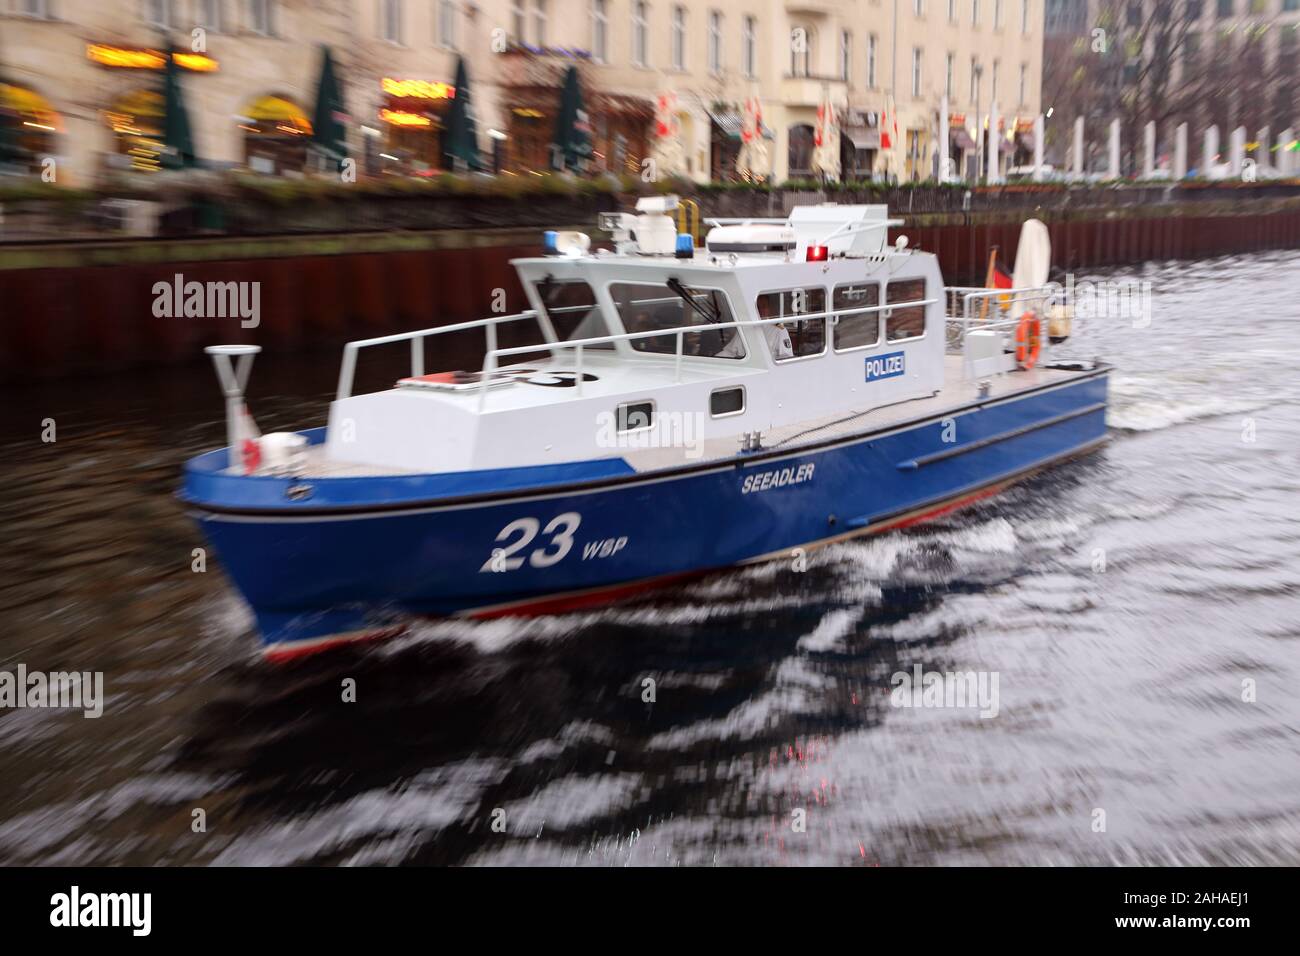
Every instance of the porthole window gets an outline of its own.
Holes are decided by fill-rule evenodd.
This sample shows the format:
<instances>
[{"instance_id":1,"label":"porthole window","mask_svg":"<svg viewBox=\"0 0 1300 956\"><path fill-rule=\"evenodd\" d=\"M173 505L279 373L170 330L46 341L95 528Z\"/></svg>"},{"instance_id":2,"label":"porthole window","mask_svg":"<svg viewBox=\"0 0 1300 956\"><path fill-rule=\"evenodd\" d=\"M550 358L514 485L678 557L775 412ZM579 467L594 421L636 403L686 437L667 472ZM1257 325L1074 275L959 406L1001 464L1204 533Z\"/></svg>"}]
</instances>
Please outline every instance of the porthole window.
<instances>
[{"instance_id":1,"label":"porthole window","mask_svg":"<svg viewBox=\"0 0 1300 956\"><path fill-rule=\"evenodd\" d=\"M617 406L616 419L616 429L618 433L632 432L650 428L653 424L654 418L654 402L623 403Z\"/></svg>"},{"instance_id":2,"label":"porthole window","mask_svg":"<svg viewBox=\"0 0 1300 956\"><path fill-rule=\"evenodd\" d=\"M742 413L745 408L745 391L742 385L736 387L714 390L710 396L710 413L712 417L722 417Z\"/></svg>"}]
</instances>

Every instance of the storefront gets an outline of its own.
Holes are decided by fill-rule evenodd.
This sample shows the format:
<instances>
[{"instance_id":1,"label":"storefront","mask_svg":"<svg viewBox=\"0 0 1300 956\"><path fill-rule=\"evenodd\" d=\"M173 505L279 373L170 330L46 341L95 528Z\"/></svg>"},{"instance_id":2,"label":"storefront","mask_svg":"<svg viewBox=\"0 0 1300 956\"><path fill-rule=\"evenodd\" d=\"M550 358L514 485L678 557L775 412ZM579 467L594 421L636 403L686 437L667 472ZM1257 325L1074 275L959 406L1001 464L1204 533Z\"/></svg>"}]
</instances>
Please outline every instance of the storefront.
<instances>
[{"instance_id":1,"label":"storefront","mask_svg":"<svg viewBox=\"0 0 1300 956\"><path fill-rule=\"evenodd\" d=\"M46 99L32 89L0 81L0 172L28 173L41 171L43 159L56 153L56 136L63 131L62 120Z\"/></svg>"},{"instance_id":2,"label":"storefront","mask_svg":"<svg viewBox=\"0 0 1300 956\"><path fill-rule=\"evenodd\" d=\"M142 172L153 172L161 168L164 107L164 97L158 89L146 87L130 91L116 98L103 113L104 121L112 132L113 156L110 160L110 165Z\"/></svg>"},{"instance_id":3,"label":"storefront","mask_svg":"<svg viewBox=\"0 0 1300 956\"><path fill-rule=\"evenodd\" d=\"M1012 166L1021 168L1033 166L1035 152L1034 121L1018 119L1015 122L1014 152L1012 154Z\"/></svg>"},{"instance_id":4,"label":"storefront","mask_svg":"<svg viewBox=\"0 0 1300 956\"><path fill-rule=\"evenodd\" d=\"M446 82L406 78L386 77L381 80L381 104L378 117L382 140L379 156L380 172L424 176L432 175L444 168L443 137L449 112L456 94L455 85Z\"/></svg>"},{"instance_id":5,"label":"storefront","mask_svg":"<svg viewBox=\"0 0 1300 956\"><path fill-rule=\"evenodd\" d=\"M914 182L934 176L935 172L928 157L929 149L929 137L925 130L917 128L908 128L905 132L905 163L904 174L906 180Z\"/></svg>"},{"instance_id":6,"label":"storefront","mask_svg":"<svg viewBox=\"0 0 1300 956\"><path fill-rule=\"evenodd\" d=\"M718 182L737 182L741 178L736 168L742 142L742 133L744 125L744 117L739 110L714 110L709 112L710 120L710 180Z\"/></svg>"},{"instance_id":7,"label":"storefront","mask_svg":"<svg viewBox=\"0 0 1300 956\"><path fill-rule=\"evenodd\" d=\"M311 123L301 105L284 95L264 95L252 101L239 118L240 127L244 134L244 163L251 171L271 175L301 175L307 167L307 155L312 129Z\"/></svg>"},{"instance_id":8,"label":"storefront","mask_svg":"<svg viewBox=\"0 0 1300 956\"><path fill-rule=\"evenodd\" d=\"M641 176L643 160L650 155L649 134L654 115L654 104L650 100L634 96L593 91L590 95L590 107L593 141L593 170L609 172L620 175Z\"/></svg>"},{"instance_id":9,"label":"storefront","mask_svg":"<svg viewBox=\"0 0 1300 956\"><path fill-rule=\"evenodd\" d=\"M841 137L841 164L845 181L872 179L880 145L879 114L873 111L849 110Z\"/></svg>"},{"instance_id":10,"label":"storefront","mask_svg":"<svg viewBox=\"0 0 1300 956\"><path fill-rule=\"evenodd\" d=\"M107 160L110 165L142 172L157 171L161 166L164 119L163 75L169 55L180 69L188 74L209 74L218 72L220 66L217 60L207 54L178 50L167 53L160 49L117 46L91 42L86 48L86 59L116 77L133 77L125 84L132 87L114 96L101 114L112 135L112 151Z\"/></svg>"},{"instance_id":11,"label":"storefront","mask_svg":"<svg viewBox=\"0 0 1300 956\"><path fill-rule=\"evenodd\" d=\"M976 178L972 166L976 161L977 146L966 126L966 115L959 113L954 113L949 116L949 153L953 174L968 179Z\"/></svg>"},{"instance_id":12,"label":"storefront","mask_svg":"<svg viewBox=\"0 0 1300 956\"><path fill-rule=\"evenodd\" d=\"M792 179L813 177L812 160L815 147L814 128L811 124L796 124L788 127L788 176Z\"/></svg>"}]
</instances>

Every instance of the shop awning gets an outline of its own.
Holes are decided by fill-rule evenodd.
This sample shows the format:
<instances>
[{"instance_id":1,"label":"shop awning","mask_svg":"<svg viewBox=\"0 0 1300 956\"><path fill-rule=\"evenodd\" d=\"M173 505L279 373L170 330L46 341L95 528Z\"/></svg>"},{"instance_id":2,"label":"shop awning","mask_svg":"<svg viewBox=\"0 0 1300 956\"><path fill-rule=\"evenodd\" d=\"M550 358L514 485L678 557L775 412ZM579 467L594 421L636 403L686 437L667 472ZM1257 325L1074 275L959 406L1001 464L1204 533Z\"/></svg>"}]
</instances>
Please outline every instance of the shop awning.
<instances>
[{"instance_id":1,"label":"shop awning","mask_svg":"<svg viewBox=\"0 0 1300 956\"><path fill-rule=\"evenodd\" d=\"M39 94L29 89L7 83L0 83L0 108L25 116L42 124L54 126L61 129L58 115L46 99Z\"/></svg>"},{"instance_id":2,"label":"shop awning","mask_svg":"<svg viewBox=\"0 0 1300 956\"><path fill-rule=\"evenodd\" d=\"M855 150L869 150L880 149L880 134L878 129L870 129L858 127L844 129L843 134L850 142Z\"/></svg>"},{"instance_id":3,"label":"shop awning","mask_svg":"<svg viewBox=\"0 0 1300 956\"><path fill-rule=\"evenodd\" d=\"M737 140L741 139L744 122L743 118L739 113L731 112L716 112L710 111L709 115L713 123L724 136Z\"/></svg>"},{"instance_id":4,"label":"shop awning","mask_svg":"<svg viewBox=\"0 0 1300 956\"><path fill-rule=\"evenodd\" d=\"M308 133L312 132L312 126L304 111L296 104L286 98L268 95L261 97L253 102L244 114L253 121L291 125L301 132Z\"/></svg>"},{"instance_id":5,"label":"shop awning","mask_svg":"<svg viewBox=\"0 0 1300 956\"><path fill-rule=\"evenodd\" d=\"M969 132L965 127L956 127L950 130L951 139L958 149L963 150L973 150L978 147Z\"/></svg>"}]
</instances>

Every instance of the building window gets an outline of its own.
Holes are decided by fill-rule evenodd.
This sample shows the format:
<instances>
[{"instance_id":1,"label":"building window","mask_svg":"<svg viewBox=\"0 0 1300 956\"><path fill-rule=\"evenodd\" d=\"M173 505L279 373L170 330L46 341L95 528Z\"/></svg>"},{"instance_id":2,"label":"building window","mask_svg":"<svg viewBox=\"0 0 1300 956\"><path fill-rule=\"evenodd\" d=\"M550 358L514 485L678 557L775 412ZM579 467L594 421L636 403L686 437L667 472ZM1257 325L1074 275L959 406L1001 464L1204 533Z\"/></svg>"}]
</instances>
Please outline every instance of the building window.
<instances>
[{"instance_id":1,"label":"building window","mask_svg":"<svg viewBox=\"0 0 1300 956\"><path fill-rule=\"evenodd\" d=\"M925 332L925 306L918 305L891 309L886 312L886 340L891 342L922 337ZM913 279L893 282L888 282L886 290L886 305L924 301L926 294L926 283L924 279Z\"/></svg>"},{"instance_id":2,"label":"building window","mask_svg":"<svg viewBox=\"0 0 1300 956\"><path fill-rule=\"evenodd\" d=\"M791 46L791 75L795 77L807 77L811 75L811 66L812 58L811 51L813 40L811 31L808 27L800 25L792 28L790 40Z\"/></svg>"},{"instance_id":3,"label":"building window","mask_svg":"<svg viewBox=\"0 0 1300 956\"><path fill-rule=\"evenodd\" d=\"M973 26L978 26L980 15L980 4L979 0L972 0L972 17L971 22Z\"/></svg>"},{"instance_id":4,"label":"building window","mask_svg":"<svg viewBox=\"0 0 1300 956\"><path fill-rule=\"evenodd\" d=\"M851 82L852 42L851 31L843 30L840 37L840 79L847 84Z\"/></svg>"},{"instance_id":5,"label":"building window","mask_svg":"<svg viewBox=\"0 0 1300 956\"><path fill-rule=\"evenodd\" d=\"M957 18L957 4L956 0L948 0L948 20L951 22L956 22Z\"/></svg>"},{"instance_id":6,"label":"building window","mask_svg":"<svg viewBox=\"0 0 1300 956\"><path fill-rule=\"evenodd\" d=\"M1003 0L994 0L994 30L1000 30L1002 26L1003 16Z\"/></svg>"},{"instance_id":7,"label":"building window","mask_svg":"<svg viewBox=\"0 0 1300 956\"><path fill-rule=\"evenodd\" d=\"M607 0L592 0L591 14L592 18L592 48L593 58L598 62L603 63L607 61L608 20L607 5Z\"/></svg>"},{"instance_id":8,"label":"building window","mask_svg":"<svg viewBox=\"0 0 1300 956\"><path fill-rule=\"evenodd\" d=\"M716 11L711 11L709 15L708 28L708 68L710 73L715 75L721 73L723 68L722 34L722 15Z\"/></svg>"},{"instance_id":9,"label":"building window","mask_svg":"<svg viewBox=\"0 0 1300 956\"><path fill-rule=\"evenodd\" d=\"M456 9L454 0L439 0L438 7L438 40L441 46L448 49L456 49Z\"/></svg>"},{"instance_id":10,"label":"building window","mask_svg":"<svg viewBox=\"0 0 1300 956\"><path fill-rule=\"evenodd\" d=\"M867 53L867 83L868 87L873 89L877 87L877 58L878 38L874 33L868 36Z\"/></svg>"},{"instance_id":11,"label":"building window","mask_svg":"<svg viewBox=\"0 0 1300 956\"><path fill-rule=\"evenodd\" d=\"M922 16L924 13L924 0L914 0L914 12L916 16Z\"/></svg>"},{"instance_id":12,"label":"building window","mask_svg":"<svg viewBox=\"0 0 1300 956\"><path fill-rule=\"evenodd\" d=\"M538 46L545 46L547 42L548 20L547 0L533 0L533 9L534 43Z\"/></svg>"},{"instance_id":13,"label":"building window","mask_svg":"<svg viewBox=\"0 0 1300 956\"><path fill-rule=\"evenodd\" d=\"M751 78L756 75L756 50L757 36L756 19L752 16L745 16L743 24L742 51L743 68L745 76Z\"/></svg>"},{"instance_id":14,"label":"building window","mask_svg":"<svg viewBox=\"0 0 1300 956\"><path fill-rule=\"evenodd\" d=\"M648 27L647 4L642 0L635 0L632 6L632 60L635 65L644 67L648 65Z\"/></svg>"},{"instance_id":15,"label":"building window","mask_svg":"<svg viewBox=\"0 0 1300 956\"><path fill-rule=\"evenodd\" d=\"M19 14L28 18L45 20L52 19L49 0L22 0L17 5ZM149 14L146 10L146 20Z\"/></svg>"},{"instance_id":16,"label":"building window","mask_svg":"<svg viewBox=\"0 0 1300 956\"><path fill-rule=\"evenodd\" d=\"M1234 13L1234 4L1233 0L1218 0L1217 9L1218 16L1220 19L1232 17Z\"/></svg>"},{"instance_id":17,"label":"building window","mask_svg":"<svg viewBox=\"0 0 1300 956\"><path fill-rule=\"evenodd\" d=\"M172 8L171 0L146 0L144 7L144 20L150 25L158 27L168 27L172 25ZM45 3L34 3L29 0L25 5L24 12L29 16L44 19L47 11L43 9L46 5Z\"/></svg>"},{"instance_id":18,"label":"building window","mask_svg":"<svg viewBox=\"0 0 1300 956\"><path fill-rule=\"evenodd\" d=\"M979 99L980 85L980 70L977 58L971 57L970 82L970 100L972 104L976 104Z\"/></svg>"},{"instance_id":19,"label":"building window","mask_svg":"<svg viewBox=\"0 0 1300 956\"><path fill-rule=\"evenodd\" d=\"M274 0L249 0L249 27L252 32L265 36L273 36L275 31Z\"/></svg>"},{"instance_id":20,"label":"building window","mask_svg":"<svg viewBox=\"0 0 1300 956\"><path fill-rule=\"evenodd\" d=\"M1022 0L1022 7L1021 30L1022 34L1029 34L1030 0Z\"/></svg>"},{"instance_id":21,"label":"building window","mask_svg":"<svg viewBox=\"0 0 1300 956\"><path fill-rule=\"evenodd\" d=\"M672 69L680 71L685 71L686 49L686 12L684 7L677 6L673 8L672 23L671 51Z\"/></svg>"},{"instance_id":22,"label":"building window","mask_svg":"<svg viewBox=\"0 0 1300 956\"><path fill-rule=\"evenodd\" d=\"M401 0L383 0L381 7L381 38L391 43L400 44L402 35L401 11ZM253 2L256 7L256 0Z\"/></svg>"},{"instance_id":23,"label":"building window","mask_svg":"<svg viewBox=\"0 0 1300 956\"><path fill-rule=\"evenodd\" d=\"M511 12L512 20L512 37L517 41L522 43L525 39L525 26L526 22L525 15L524 0L512 0Z\"/></svg>"},{"instance_id":24,"label":"building window","mask_svg":"<svg viewBox=\"0 0 1300 956\"><path fill-rule=\"evenodd\" d=\"M1028 68L1027 64L1022 63L1020 67L1019 78L1019 94L1018 103L1022 106L1027 103L1027 90Z\"/></svg>"},{"instance_id":25,"label":"building window","mask_svg":"<svg viewBox=\"0 0 1300 956\"><path fill-rule=\"evenodd\" d=\"M951 53L947 53L945 72L945 94L949 101L953 100L954 92L955 54Z\"/></svg>"},{"instance_id":26,"label":"building window","mask_svg":"<svg viewBox=\"0 0 1300 956\"><path fill-rule=\"evenodd\" d=\"M195 14L196 24L211 32L219 32L222 27L222 8L221 0L198 0L195 5Z\"/></svg>"},{"instance_id":27,"label":"building window","mask_svg":"<svg viewBox=\"0 0 1300 956\"><path fill-rule=\"evenodd\" d=\"M911 78L912 96L918 99L921 95L922 83L923 51L919 48L914 48L912 54L912 73Z\"/></svg>"},{"instance_id":28,"label":"building window","mask_svg":"<svg viewBox=\"0 0 1300 956\"><path fill-rule=\"evenodd\" d=\"M991 103L997 103L999 90L999 83L998 85L1000 61L996 59L993 62L991 70Z\"/></svg>"}]
</instances>

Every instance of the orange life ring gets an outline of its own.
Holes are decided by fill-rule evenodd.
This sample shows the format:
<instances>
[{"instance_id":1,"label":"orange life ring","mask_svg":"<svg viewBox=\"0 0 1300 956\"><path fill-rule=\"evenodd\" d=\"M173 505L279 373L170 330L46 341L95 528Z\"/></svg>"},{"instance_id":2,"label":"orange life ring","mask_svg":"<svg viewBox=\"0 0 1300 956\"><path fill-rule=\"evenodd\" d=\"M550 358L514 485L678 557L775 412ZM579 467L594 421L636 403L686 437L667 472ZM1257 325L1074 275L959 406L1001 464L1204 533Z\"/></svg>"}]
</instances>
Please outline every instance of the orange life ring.
<instances>
[{"instance_id":1,"label":"orange life ring","mask_svg":"<svg viewBox=\"0 0 1300 956\"><path fill-rule=\"evenodd\" d=\"M1041 325L1039 317L1033 312L1026 312L1021 318L1015 335L1016 347L1016 360L1019 367L1026 370L1031 369L1036 365L1041 351Z\"/></svg>"}]
</instances>

